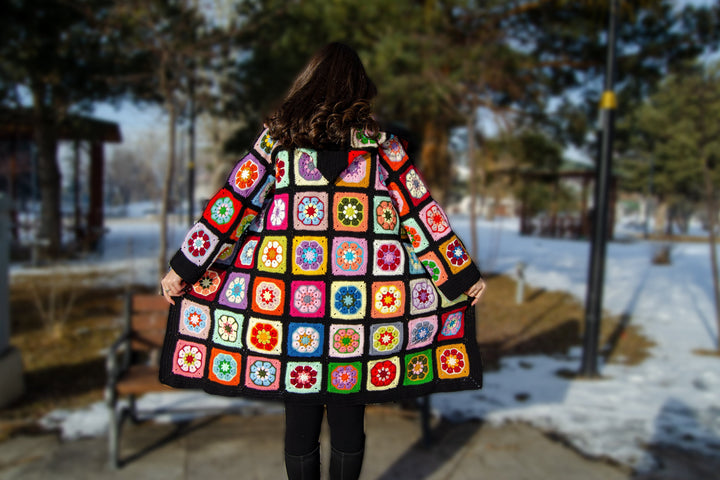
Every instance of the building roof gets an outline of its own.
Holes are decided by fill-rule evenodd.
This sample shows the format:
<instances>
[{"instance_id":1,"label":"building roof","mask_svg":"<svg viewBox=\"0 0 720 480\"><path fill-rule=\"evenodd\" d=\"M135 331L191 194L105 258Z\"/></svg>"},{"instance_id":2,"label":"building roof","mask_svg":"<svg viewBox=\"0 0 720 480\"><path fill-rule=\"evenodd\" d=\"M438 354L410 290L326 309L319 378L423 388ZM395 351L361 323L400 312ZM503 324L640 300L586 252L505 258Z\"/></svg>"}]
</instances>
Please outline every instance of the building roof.
<instances>
[{"instance_id":1,"label":"building roof","mask_svg":"<svg viewBox=\"0 0 720 480\"><path fill-rule=\"evenodd\" d=\"M58 138L65 141L72 140L98 141L106 143L119 143L123 140L118 123L98 119L83 115L71 114L61 123ZM32 109L27 108L20 109L0 109L0 140L34 140L33 136L35 125Z\"/></svg>"}]
</instances>

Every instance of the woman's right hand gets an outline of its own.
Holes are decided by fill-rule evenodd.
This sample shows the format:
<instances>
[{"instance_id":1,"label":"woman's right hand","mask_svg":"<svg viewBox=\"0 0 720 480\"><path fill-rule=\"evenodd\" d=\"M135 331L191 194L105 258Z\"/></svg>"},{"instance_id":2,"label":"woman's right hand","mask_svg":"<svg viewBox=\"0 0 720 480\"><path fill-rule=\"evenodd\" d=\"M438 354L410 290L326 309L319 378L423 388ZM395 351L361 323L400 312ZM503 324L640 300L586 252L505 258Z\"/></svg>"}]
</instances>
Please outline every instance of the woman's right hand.
<instances>
[{"instance_id":1,"label":"woman's right hand","mask_svg":"<svg viewBox=\"0 0 720 480\"><path fill-rule=\"evenodd\" d=\"M186 282L171 268L162 280L161 279L162 294L169 303L173 305L175 304L174 300L170 297L180 296L184 292L187 287Z\"/></svg>"}]
</instances>

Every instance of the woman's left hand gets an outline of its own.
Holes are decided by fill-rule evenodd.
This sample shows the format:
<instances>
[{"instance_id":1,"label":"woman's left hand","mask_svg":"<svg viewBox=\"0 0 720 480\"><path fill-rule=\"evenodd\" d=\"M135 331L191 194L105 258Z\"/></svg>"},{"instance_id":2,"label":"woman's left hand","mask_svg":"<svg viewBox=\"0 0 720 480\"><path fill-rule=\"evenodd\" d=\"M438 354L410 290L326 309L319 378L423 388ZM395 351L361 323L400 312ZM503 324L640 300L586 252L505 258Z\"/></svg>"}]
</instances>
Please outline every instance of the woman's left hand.
<instances>
[{"instance_id":1,"label":"woman's left hand","mask_svg":"<svg viewBox=\"0 0 720 480\"><path fill-rule=\"evenodd\" d=\"M162 293L165 298L170 304L175 305L175 301L170 297L182 295L187 286L186 282L171 268L161 281Z\"/></svg>"},{"instance_id":2,"label":"woman's left hand","mask_svg":"<svg viewBox=\"0 0 720 480\"><path fill-rule=\"evenodd\" d=\"M479 302L486 290L485 283L483 279L481 279L472 286L464 293L469 296L475 298L471 304L471 305L475 305Z\"/></svg>"}]
</instances>

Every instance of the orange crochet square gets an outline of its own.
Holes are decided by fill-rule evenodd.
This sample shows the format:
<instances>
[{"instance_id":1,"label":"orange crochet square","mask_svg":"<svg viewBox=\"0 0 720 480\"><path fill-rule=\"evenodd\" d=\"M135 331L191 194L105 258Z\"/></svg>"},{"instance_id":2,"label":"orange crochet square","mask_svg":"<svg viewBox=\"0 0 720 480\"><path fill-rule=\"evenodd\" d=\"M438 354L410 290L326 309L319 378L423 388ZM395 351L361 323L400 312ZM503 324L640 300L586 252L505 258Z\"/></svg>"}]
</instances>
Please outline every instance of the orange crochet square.
<instances>
[{"instance_id":1,"label":"orange crochet square","mask_svg":"<svg viewBox=\"0 0 720 480\"><path fill-rule=\"evenodd\" d=\"M369 300L371 303L371 316L374 318L390 318L402 316L405 312L405 305L407 301L405 287L402 281L391 281L389 282L374 282L372 285L372 294Z\"/></svg>"},{"instance_id":2,"label":"orange crochet square","mask_svg":"<svg viewBox=\"0 0 720 480\"><path fill-rule=\"evenodd\" d=\"M239 353L213 348L211 354L209 366L208 378L212 381L226 385L239 385L241 378L242 357Z\"/></svg>"},{"instance_id":3,"label":"orange crochet square","mask_svg":"<svg viewBox=\"0 0 720 480\"><path fill-rule=\"evenodd\" d=\"M251 293L252 303L252 310L261 314L277 315L278 316L283 314L286 293L284 281L266 277L256 277L253 282Z\"/></svg>"}]
</instances>

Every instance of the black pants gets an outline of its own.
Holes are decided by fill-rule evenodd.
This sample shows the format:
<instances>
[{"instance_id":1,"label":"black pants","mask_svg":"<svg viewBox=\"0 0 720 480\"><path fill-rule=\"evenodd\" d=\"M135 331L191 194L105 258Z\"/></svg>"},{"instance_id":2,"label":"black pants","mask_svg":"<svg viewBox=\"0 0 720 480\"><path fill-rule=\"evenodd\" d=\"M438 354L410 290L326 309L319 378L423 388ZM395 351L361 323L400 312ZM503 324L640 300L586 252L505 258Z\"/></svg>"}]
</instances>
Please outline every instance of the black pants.
<instances>
[{"instance_id":1,"label":"black pants","mask_svg":"<svg viewBox=\"0 0 720 480\"><path fill-rule=\"evenodd\" d=\"M285 413L286 428L285 433L285 452L291 455L307 455L317 447L319 439L325 407L324 405L308 405L286 404ZM327 413L332 447L341 452L352 453L363 450L365 441L364 424L365 405L336 406L328 404Z\"/></svg>"}]
</instances>

